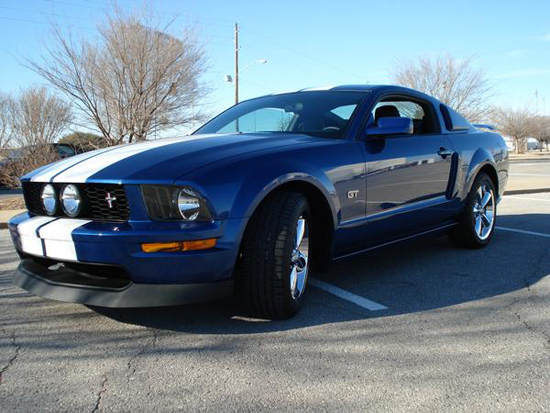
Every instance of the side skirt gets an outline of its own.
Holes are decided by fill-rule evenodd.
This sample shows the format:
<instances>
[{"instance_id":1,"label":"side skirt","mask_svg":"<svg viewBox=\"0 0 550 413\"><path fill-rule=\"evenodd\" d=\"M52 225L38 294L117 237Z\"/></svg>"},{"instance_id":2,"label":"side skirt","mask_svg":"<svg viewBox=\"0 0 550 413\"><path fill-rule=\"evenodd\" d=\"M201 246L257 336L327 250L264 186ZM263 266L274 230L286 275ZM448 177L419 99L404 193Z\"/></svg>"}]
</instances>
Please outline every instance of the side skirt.
<instances>
[{"instance_id":1,"label":"side skirt","mask_svg":"<svg viewBox=\"0 0 550 413\"><path fill-rule=\"evenodd\" d=\"M410 240L420 237L430 235L434 235L447 232L451 228L457 225L457 221L452 223L448 224L435 228L412 235L405 237L393 240L385 243L373 246L354 252L346 254L333 258L333 262L339 260L352 257L358 255L381 248L382 248Z\"/></svg>"}]
</instances>

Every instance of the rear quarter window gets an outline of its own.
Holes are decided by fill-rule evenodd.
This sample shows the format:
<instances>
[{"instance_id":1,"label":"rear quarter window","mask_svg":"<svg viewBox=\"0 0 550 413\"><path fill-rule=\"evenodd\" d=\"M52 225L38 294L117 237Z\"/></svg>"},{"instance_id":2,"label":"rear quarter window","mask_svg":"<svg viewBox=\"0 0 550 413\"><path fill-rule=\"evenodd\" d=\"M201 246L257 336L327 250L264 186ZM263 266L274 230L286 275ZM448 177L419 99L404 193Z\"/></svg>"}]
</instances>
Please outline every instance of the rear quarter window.
<instances>
[{"instance_id":1,"label":"rear quarter window","mask_svg":"<svg viewBox=\"0 0 550 413\"><path fill-rule=\"evenodd\" d=\"M463 117L451 108L441 103L440 110L442 115L445 123L446 129L450 131L456 131L467 130L471 129L471 124Z\"/></svg>"}]
</instances>

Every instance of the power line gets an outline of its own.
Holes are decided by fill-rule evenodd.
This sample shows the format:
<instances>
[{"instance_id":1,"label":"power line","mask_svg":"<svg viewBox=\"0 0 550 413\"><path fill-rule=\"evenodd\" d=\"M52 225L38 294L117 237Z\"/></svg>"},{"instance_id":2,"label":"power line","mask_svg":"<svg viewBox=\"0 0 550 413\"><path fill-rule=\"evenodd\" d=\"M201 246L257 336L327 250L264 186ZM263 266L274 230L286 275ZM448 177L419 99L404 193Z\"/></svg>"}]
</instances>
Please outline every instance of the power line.
<instances>
[{"instance_id":1,"label":"power line","mask_svg":"<svg viewBox=\"0 0 550 413\"><path fill-rule=\"evenodd\" d=\"M35 24L38 24L51 26L51 23L43 21L39 21L35 20L27 19L16 18L7 16L0 16L0 19L5 20L23 22ZM83 29L85 30L94 31L95 29L88 27L79 26L65 25L66 27L73 28Z\"/></svg>"},{"instance_id":2,"label":"power line","mask_svg":"<svg viewBox=\"0 0 550 413\"><path fill-rule=\"evenodd\" d=\"M71 16L60 14L49 12L45 12L38 10L33 10L27 9L17 8L6 6L0 6L1 9L13 10L14 11L19 11L38 14L42 15L46 14L53 17L59 17L75 19L90 21L91 21L91 19L83 17L77 16Z\"/></svg>"},{"instance_id":3,"label":"power line","mask_svg":"<svg viewBox=\"0 0 550 413\"><path fill-rule=\"evenodd\" d=\"M256 36L263 38L268 41L282 48L294 53L302 56L307 59L330 68L333 70L359 78L365 81L365 77L342 68L333 65L317 58L309 55L279 42L271 37L264 35L249 28L246 29L251 32Z\"/></svg>"},{"instance_id":4,"label":"power line","mask_svg":"<svg viewBox=\"0 0 550 413\"><path fill-rule=\"evenodd\" d=\"M166 16L173 17L176 19L185 18L198 21L202 21L207 22L211 25L222 25L226 27L233 24L233 22L229 20L204 16L197 16L186 14L181 14L177 12L170 12L159 10L153 9L153 13L162 16ZM93 6L88 4L76 3L66 0L44 0L45 2L55 4L67 5L77 7L84 7L90 9L101 11L105 12L109 7L99 7L103 3L99 2L100 3L93 2L99 6ZM85 3L91 2L89 0Z\"/></svg>"}]
</instances>

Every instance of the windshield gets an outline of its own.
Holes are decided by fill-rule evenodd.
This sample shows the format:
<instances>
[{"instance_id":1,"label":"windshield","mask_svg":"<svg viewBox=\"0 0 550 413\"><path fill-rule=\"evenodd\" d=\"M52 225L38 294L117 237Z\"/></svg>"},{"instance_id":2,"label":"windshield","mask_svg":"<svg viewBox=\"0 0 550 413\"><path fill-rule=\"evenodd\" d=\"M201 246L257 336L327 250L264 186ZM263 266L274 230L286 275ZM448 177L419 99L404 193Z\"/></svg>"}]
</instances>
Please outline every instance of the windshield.
<instances>
[{"instance_id":1,"label":"windshield","mask_svg":"<svg viewBox=\"0 0 550 413\"><path fill-rule=\"evenodd\" d=\"M227 110L197 130L194 134L220 133L253 133L258 132L299 133L332 138L341 138L344 134L355 110L365 95L365 92L320 91L314 91L270 96L245 101Z\"/></svg>"}]
</instances>

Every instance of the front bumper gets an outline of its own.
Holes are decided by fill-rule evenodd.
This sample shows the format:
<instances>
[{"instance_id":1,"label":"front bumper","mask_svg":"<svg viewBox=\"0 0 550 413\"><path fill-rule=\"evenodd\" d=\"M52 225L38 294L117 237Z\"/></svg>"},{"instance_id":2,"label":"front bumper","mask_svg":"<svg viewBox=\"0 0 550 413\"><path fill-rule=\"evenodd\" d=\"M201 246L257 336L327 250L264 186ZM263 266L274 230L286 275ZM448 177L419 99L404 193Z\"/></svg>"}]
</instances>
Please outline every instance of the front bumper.
<instances>
[{"instance_id":1,"label":"front bumper","mask_svg":"<svg viewBox=\"0 0 550 413\"><path fill-rule=\"evenodd\" d=\"M109 282L109 278L101 279L95 277L91 278L82 272L67 268L63 268L53 271L29 258L22 260L14 275L13 283L33 294L49 299L101 307L121 308L150 307L166 306L195 303L220 299L231 295L233 291L233 280L228 280L211 283L177 284L140 284L129 281L125 283Z\"/></svg>"},{"instance_id":2,"label":"front bumper","mask_svg":"<svg viewBox=\"0 0 550 413\"><path fill-rule=\"evenodd\" d=\"M233 274L243 230L247 219L230 219L204 223L192 223L137 221L121 223L86 221L62 218L53 220L47 217L33 217L25 213L10 219L9 229L16 248L23 258L14 278L15 284L37 295L57 300L107 307L145 307L183 304L217 299L231 294ZM216 237L217 241L215 248L200 251L144 253L141 248L142 243L160 242L189 241Z\"/></svg>"}]
</instances>

